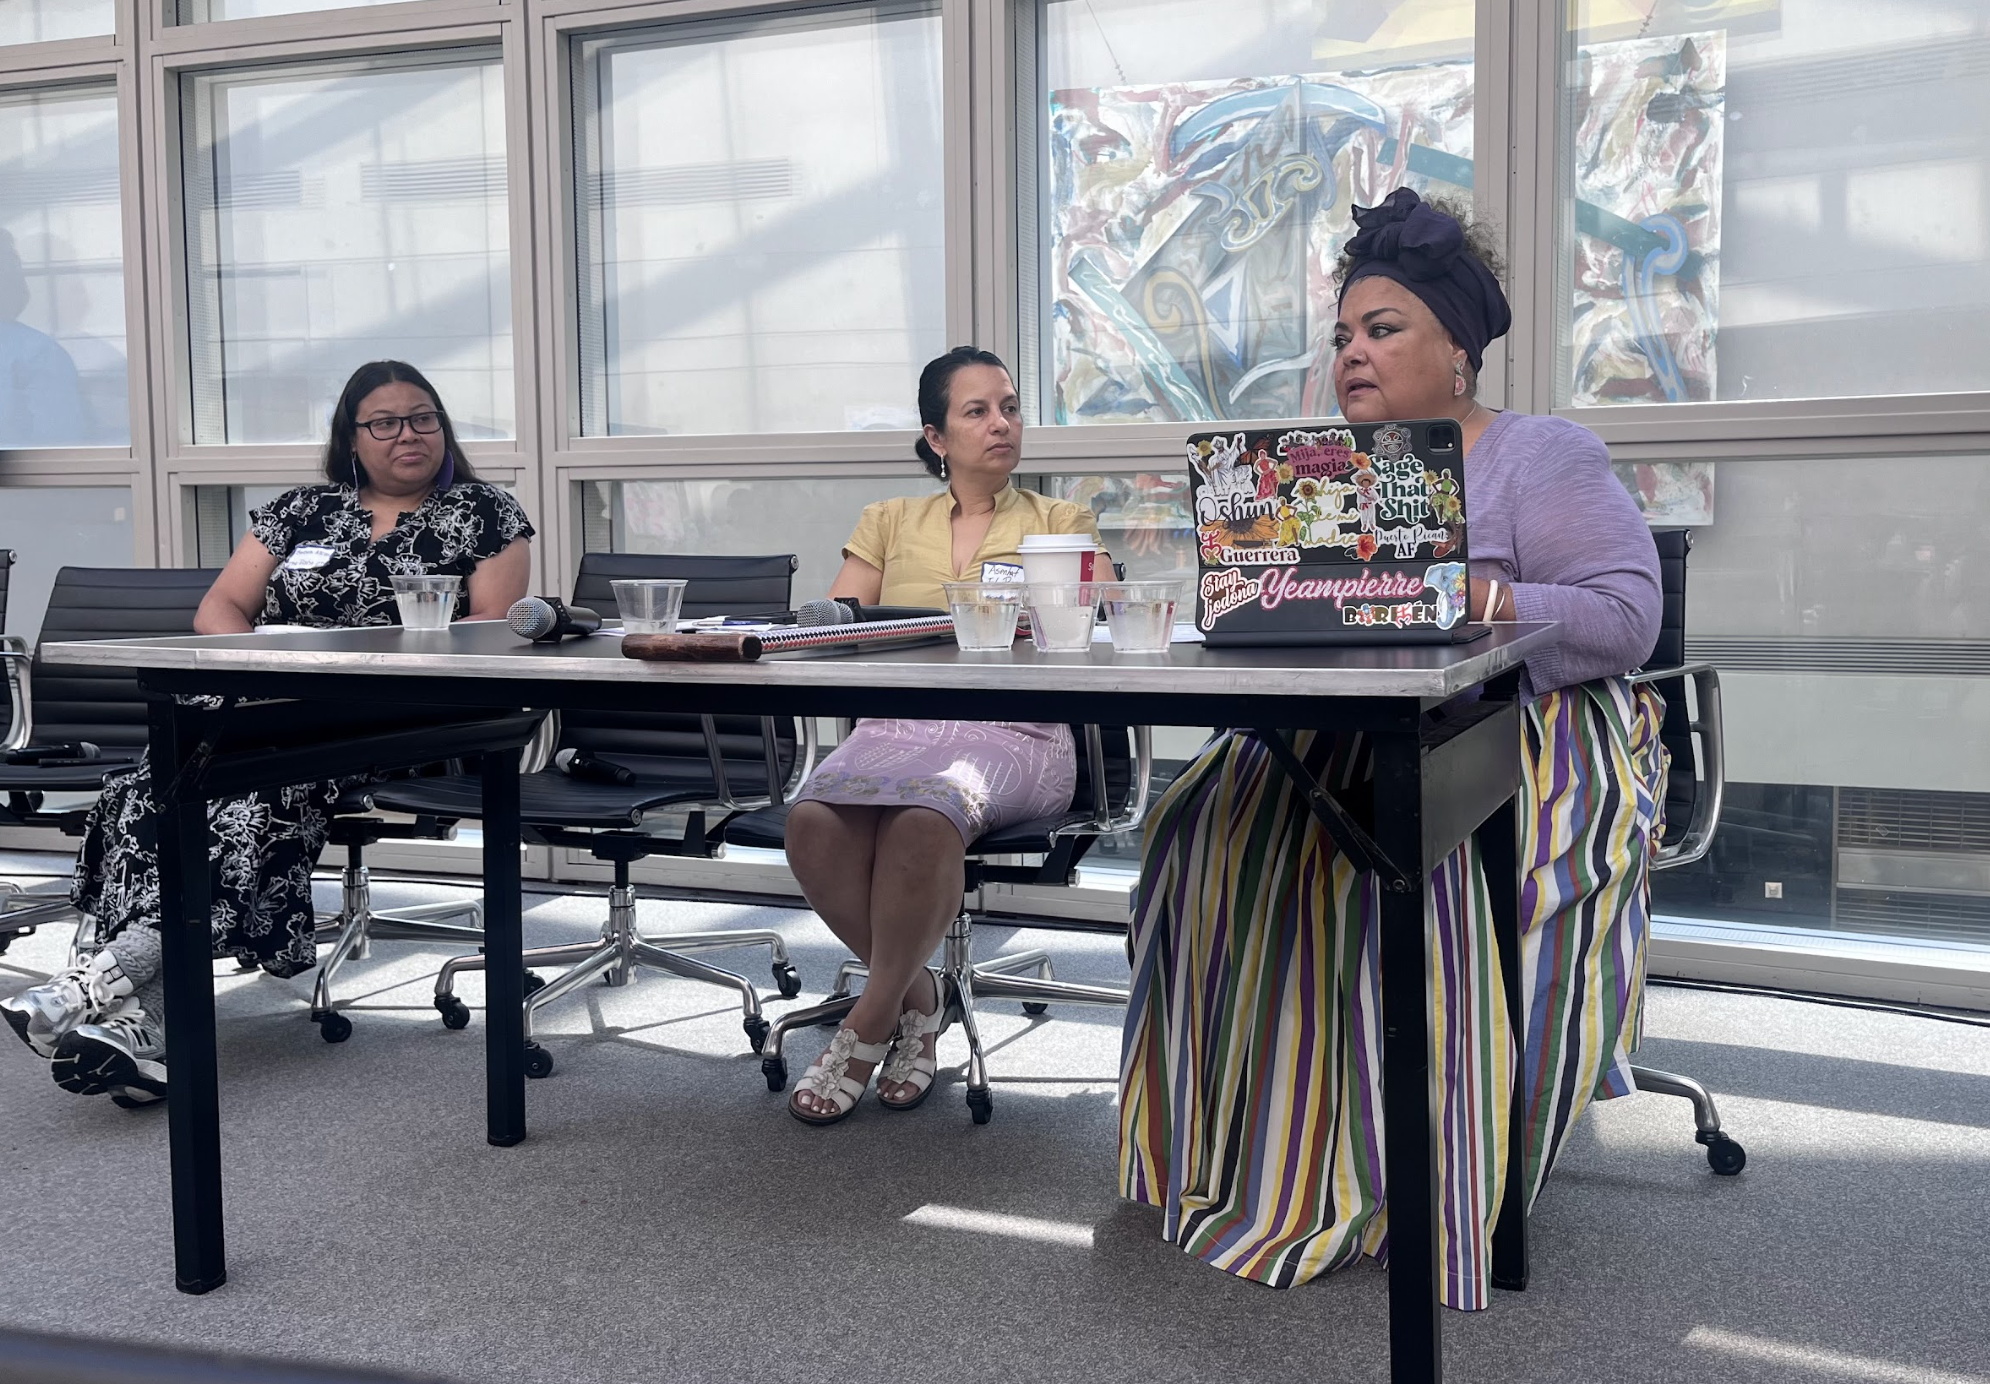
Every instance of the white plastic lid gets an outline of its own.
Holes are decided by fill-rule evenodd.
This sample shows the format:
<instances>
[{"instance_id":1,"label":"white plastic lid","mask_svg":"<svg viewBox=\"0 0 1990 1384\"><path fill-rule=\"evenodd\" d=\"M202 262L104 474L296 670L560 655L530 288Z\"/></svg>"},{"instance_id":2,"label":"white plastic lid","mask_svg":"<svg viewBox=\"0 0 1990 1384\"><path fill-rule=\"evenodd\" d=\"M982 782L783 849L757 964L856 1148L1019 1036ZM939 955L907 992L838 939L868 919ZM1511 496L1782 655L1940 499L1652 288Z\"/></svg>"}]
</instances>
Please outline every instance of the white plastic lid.
<instances>
[{"instance_id":1,"label":"white plastic lid","mask_svg":"<svg viewBox=\"0 0 1990 1384\"><path fill-rule=\"evenodd\" d=\"M1019 553L1044 552L1077 552L1094 551L1097 546L1090 536L1082 534L1029 534L1020 539Z\"/></svg>"}]
</instances>

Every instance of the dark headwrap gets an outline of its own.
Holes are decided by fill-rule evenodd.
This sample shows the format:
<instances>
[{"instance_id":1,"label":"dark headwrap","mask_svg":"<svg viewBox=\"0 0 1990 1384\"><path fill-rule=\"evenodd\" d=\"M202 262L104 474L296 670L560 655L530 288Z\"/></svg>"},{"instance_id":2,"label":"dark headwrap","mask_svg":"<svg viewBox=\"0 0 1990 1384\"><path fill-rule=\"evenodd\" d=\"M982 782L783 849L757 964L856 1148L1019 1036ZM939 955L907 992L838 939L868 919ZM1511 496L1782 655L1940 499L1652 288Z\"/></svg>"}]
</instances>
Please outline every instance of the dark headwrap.
<instances>
[{"instance_id":1,"label":"dark headwrap","mask_svg":"<svg viewBox=\"0 0 1990 1384\"><path fill-rule=\"evenodd\" d=\"M1508 332L1512 322L1509 304L1492 272L1467 247L1459 220L1422 202L1416 193L1407 187L1394 190L1375 208L1354 207L1353 216L1359 229L1345 247L1352 262L1341 285L1341 300L1359 278L1378 274L1398 282L1422 300L1463 351L1475 373L1480 369L1485 345Z\"/></svg>"}]
</instances>

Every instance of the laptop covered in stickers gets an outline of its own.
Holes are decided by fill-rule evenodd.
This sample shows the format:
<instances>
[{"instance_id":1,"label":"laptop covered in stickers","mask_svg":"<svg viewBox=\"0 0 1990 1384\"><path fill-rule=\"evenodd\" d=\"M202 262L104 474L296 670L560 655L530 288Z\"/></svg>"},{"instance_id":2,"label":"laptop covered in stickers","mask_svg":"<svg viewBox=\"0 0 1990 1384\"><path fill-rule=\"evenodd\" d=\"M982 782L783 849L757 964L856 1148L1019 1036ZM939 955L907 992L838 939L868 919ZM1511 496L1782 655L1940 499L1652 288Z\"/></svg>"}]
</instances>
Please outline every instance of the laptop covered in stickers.
<instances>
[{"instance_id":1,"label":"laptop covered in stickers","mask_svg":"<svg viewBox=\"0 0 1990 1384\"><path fill-rule=\"evenodd\" d=\"M1186 452L1198 541L1197 624L1209 646L1455 643L1483 636L1489 627L1468 622L1467 514L1461 427L1454 419L1428 419L1358 424L1339 422L1240 425L1189 437Z\"/></svg>"}]
</instances>

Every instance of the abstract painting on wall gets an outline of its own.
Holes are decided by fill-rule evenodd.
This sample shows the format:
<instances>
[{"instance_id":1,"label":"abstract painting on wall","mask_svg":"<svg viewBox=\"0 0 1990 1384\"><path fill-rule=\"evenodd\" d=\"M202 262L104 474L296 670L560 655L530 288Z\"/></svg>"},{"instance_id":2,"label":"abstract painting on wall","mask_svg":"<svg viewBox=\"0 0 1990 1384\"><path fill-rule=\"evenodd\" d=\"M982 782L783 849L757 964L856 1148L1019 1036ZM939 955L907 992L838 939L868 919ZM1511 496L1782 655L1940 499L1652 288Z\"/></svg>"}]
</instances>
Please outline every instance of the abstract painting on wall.
<instances>
[{"instance_id":1,"label":"abstract painting on wall","mask_svg":"<svg viewBox=\"0 0 1990 1384\"><path fill-rule=\"evenodd\" d=\"M1428 196L1470 199L1473 67L1459 62L1373 73L1069 90L1050 98L1051 255L1048 305L1054 377L1044 421L1062 423L1322 417L1334 411L1328 336L1334 314L1334 259L1351 229L1351 210L1405 184Z\"/></svg>"},{"instance_id":2,"label":"abstract painting on wall","mask_svg":"<svg viewBox=\"0 0 1990 1384\"><path fill-rule=\"evenodd\" d=\"M1333 416L1329 332L1334 316L1335 260L1352 227L1351 210L1406 184L1428 198L1469 203L1472 182L1473 64L1454 60L1380 71L1064 90L1049 94L1049 236L1045 309L1051 338L1044 422L1164 422ZM1578 109L1568 148L1576 197L1568 402L1583 404L1713 398L1725 45L1719 32L1598 43L1582 50L1573 74Z\"/></svg>"}]
</instances>

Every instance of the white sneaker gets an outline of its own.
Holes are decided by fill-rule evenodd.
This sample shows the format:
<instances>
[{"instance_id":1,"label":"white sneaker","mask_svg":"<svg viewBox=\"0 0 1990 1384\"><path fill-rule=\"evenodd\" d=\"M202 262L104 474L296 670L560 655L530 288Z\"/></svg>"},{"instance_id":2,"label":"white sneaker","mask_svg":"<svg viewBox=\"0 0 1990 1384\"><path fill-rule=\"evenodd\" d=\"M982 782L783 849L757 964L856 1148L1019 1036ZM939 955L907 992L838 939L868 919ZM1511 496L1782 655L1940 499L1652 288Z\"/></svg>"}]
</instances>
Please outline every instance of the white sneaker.
<instances>
[{"instance_id":1,"label":"white sneaker","mask_svg":"<svg viewBox=\"0 0 1990 1384\"><path fill-rule=\"evenodd\" d=\"M24 1043L41 1056L51 1058L60 1038L78 1026L104 1018L134 989L111 954L103 951L89 961L57 973L48 981L0 1001L0 1014Z\"/></svg>"},{"instance_id":2,"label":"white sneaker","mask_svg":"<svg viewBox=\"0 0 1990 1384\"><path fill-rule=\"evenodd\" d=\"M52 1077L61 1088L79 1094L116 1093L120 1105L146 1104L167 1094L164 1036L161 1025L134 1000L126 999L100 1022L79 1025L58 1039L52 1058Z\"/></svg>"}]
</instances>

